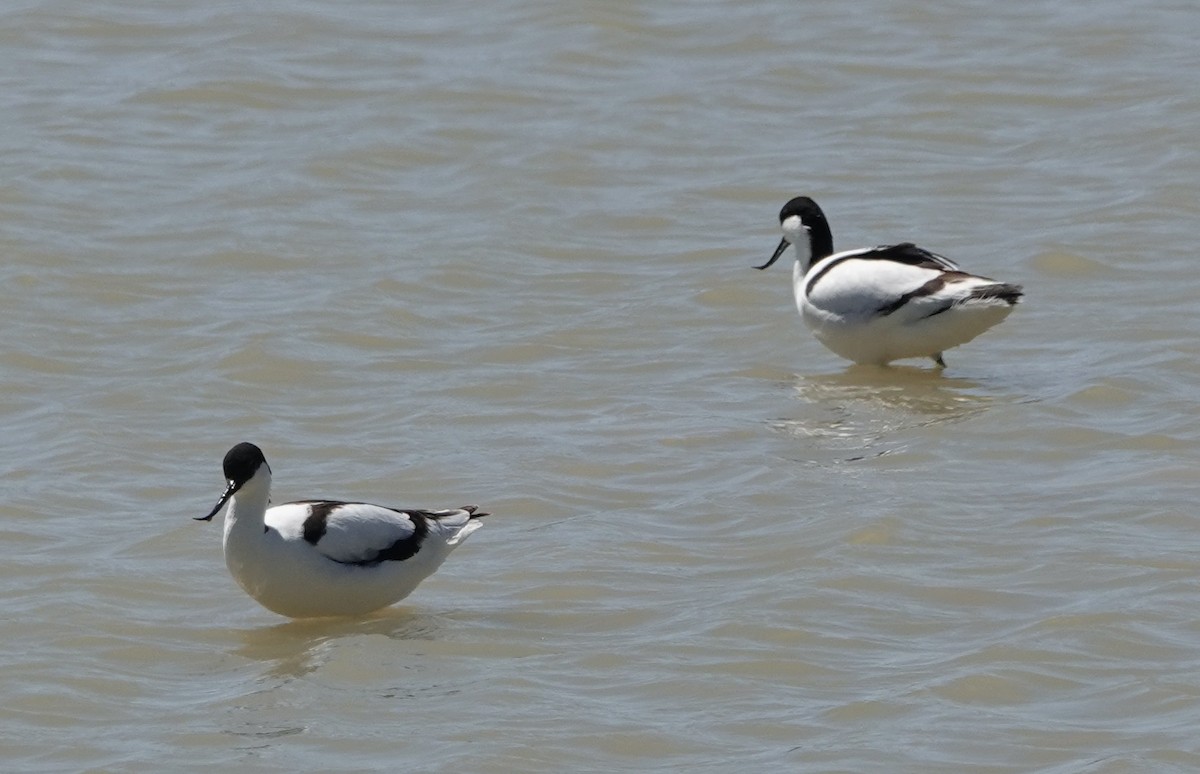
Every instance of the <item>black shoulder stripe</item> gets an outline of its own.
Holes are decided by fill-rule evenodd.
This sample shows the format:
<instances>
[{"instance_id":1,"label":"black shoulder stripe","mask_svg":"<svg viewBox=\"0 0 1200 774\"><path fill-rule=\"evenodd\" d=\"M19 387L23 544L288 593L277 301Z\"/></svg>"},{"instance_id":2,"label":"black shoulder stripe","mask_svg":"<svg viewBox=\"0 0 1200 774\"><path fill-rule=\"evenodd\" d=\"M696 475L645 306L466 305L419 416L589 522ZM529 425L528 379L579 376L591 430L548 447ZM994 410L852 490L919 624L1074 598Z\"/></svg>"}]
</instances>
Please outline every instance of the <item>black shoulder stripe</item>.
<instances>
[{"instance_id":1,"label":"black shoulder stripe","mask_svg":"<svg viewBox=\"0 0 1200 774\"><path fill-rule=\"evenodd\" d=\"M805 291L806 294L811 294L814 287L827 273L838 265L848 260L859 257L860 256L849 256L831 261L822 266L820 270L810 278L806 284Z\"/></svg>"},{"instance_id":2,"label":"black shoulder stripe","mask_svg":"<svg viewBox=\"0 0 1200 774\"><path fill-rule=\"evenodd\" d=\"M954 270L958 268L956 264L943 256L931 252L912 243L898 243L900 244L880 246L859 256L866 260L886 260L918 267L939 270Z\"/></svg>"},{"instance_id":3,"label":"black shoulder stripe","mask_svg":"<svg viewBox=\"0 0 1200 774\"><path fill-rule=\"evenodd\" d=\"M829 272L841 263L852 260L877 261L888 261L942 272L961 273L953 262L946 258L930 252L911 243L901 243L899 244L881 246L848 255L827 263L807 281L805 292L810 295L817 283Z\"/></svg>"},{"instance_id":4,"label":"black shoulder stripe","mask_svg":"<svg viewBox=\"0 0 1200 774\"><path fill-rule=\"evenodd\" d=\"M303 539L311 545L316 545L325 534L329 515L344 503L336 501L303 501L297 504L308 505L310 513L303 523Z\"/></svg>"}]
</instances>

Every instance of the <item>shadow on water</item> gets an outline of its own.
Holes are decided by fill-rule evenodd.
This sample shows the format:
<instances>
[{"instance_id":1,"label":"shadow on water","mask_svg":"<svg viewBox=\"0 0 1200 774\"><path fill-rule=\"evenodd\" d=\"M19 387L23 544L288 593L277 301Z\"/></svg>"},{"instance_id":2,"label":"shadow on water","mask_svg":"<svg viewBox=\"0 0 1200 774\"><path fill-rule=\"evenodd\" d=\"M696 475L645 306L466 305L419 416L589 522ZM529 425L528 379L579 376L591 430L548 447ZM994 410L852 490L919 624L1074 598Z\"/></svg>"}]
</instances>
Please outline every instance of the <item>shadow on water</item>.
<instances>
[{"instance_id":1,"label":"shadow on water","mask_svg":"<svg viewBox=\"0 0 1200 774\"><path fill-rule=\"evenodd\" d=\"M949 375L940 369L909 366L868 366L854 365L835 373L795 376L790 384L801 405L797 415L773 420L769 425L777 431L799 438L809 439L844 461L880 456L897 449L879 446L899 433L960 421L984 413L998 398L987 384L973 379Z\"/></svg>"},{"instance_id":2,"label":"shadow on water","mask_svg":"<svg viewBox=\"0 0 1200 774\"><path fill-rule=\"evenodd\" d=\"M383 609L367 618L328 618L291 620L272 626L247 630L240 633L241 645L234 650L235 654L248 659L275 663L269 674L281 678L296 678L311 673L321 666L322 656L337 640L376 635L395 640L414 641L434 640L443 625L439 616L400 607Z\"/></svg>"}]
</instances>

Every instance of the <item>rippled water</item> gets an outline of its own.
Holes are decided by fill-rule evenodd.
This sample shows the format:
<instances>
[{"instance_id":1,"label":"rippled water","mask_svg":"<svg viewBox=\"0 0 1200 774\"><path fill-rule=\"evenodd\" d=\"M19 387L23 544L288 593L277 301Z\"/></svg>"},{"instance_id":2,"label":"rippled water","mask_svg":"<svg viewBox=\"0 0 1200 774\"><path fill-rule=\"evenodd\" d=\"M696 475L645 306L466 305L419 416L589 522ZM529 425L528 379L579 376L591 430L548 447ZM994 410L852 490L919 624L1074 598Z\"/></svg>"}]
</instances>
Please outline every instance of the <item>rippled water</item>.
<instances>
[{"instance_id":1,"label":"rippled water","mask_svg":"<svg viewBox=\"0 0 1200 774\"><path fill-rule=\"evenodd\" d=\"M25 2L0 10L0 220L4 470L0 759L16 771L303 770L510 771L1195 771L1200 710L1200 566L1193 548L1199 334L1192 235L1198 214L1196 13L1185 3L1024 4L536 3L404 5L313 1L262 6ZM221 456L241 439L261 444L275 469L275 500L328 496L421 507L479 502L495 516L406 602L367 620L288 622L257 607L226 574L217 526L195 523L222 491ZM777 209L801 192L823 203L840 248L912 239L987 275L1025 284L1028 299L1002 326L947 356L950 369L849 367L812 340L794 312L787 269L753 272L778 242Z\"/></svg>"}]
</instances>

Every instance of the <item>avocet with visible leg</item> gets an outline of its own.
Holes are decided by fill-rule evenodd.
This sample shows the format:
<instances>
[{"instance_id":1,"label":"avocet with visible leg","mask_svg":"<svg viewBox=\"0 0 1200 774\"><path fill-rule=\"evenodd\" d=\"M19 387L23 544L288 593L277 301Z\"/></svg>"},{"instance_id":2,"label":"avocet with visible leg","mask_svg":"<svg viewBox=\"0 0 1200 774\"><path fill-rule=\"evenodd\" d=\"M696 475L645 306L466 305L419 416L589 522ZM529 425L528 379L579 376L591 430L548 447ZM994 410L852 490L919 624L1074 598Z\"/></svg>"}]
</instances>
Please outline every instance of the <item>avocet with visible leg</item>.
<instances>
[{"instance_id":1,"label":"avocet with visible leg","mask_svg":"<svg viewBox=\"0 0 1200 774\"><path fill-rule=\"evenodd\" d=\"M795 197L784 206L779 215L783 237L771 258L757 269L767 269L791 246L796 258L793 274L795 301L802 317L820 342L833 352L856 363L883 365L898 359L927 356L944 369L943 351L967 343L1006 318L1023 295L1022 287L963 272L953 261L908 242L834 253L830 228L822 210L810 197Z\"/></svg>"}]
</instances>

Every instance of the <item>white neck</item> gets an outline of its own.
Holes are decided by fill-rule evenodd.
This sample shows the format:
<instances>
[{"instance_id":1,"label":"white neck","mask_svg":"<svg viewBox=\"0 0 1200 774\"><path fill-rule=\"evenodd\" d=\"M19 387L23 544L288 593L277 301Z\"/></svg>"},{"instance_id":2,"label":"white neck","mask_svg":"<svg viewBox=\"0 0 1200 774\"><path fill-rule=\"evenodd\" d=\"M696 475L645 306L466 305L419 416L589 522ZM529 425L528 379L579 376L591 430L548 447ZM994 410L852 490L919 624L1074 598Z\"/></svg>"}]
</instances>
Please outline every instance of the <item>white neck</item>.
<instances>
[{"instance_id":1,"label":"white neck","mask_svg":"<svg viewBox=\"0 0 1200 774\"><path fill-rule=\"evenodd\" d=\"M224 534L226 539L235 532L258 534L264 530L264 515L269 504L270 490L270 474L261 470L252 479L244 484L233 497L225 515Z\"/></svg>"},{"instance_id":2,"label":"white neck","mask_svg":"<svg viewBox=\"0 0 1200 774\"><path fill-rule=\"evenodd\" d=\"M805 272L811 267L812 255L811 239L807 230L803 229L799 229L794 235L789 235L791 244L791 248L794 252L794 256L800 271Z\"/></svg>"}]
</instances>

